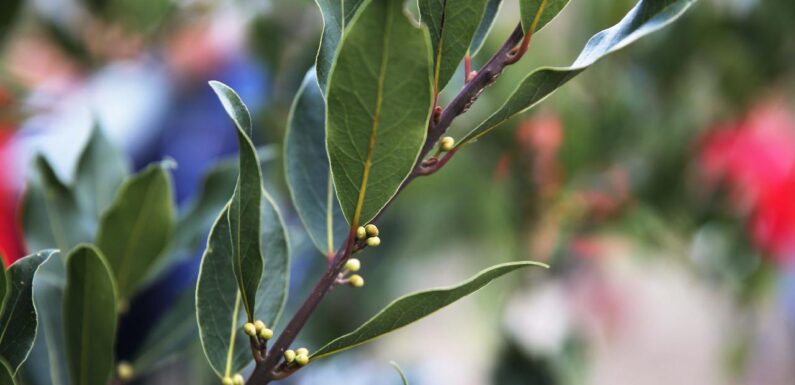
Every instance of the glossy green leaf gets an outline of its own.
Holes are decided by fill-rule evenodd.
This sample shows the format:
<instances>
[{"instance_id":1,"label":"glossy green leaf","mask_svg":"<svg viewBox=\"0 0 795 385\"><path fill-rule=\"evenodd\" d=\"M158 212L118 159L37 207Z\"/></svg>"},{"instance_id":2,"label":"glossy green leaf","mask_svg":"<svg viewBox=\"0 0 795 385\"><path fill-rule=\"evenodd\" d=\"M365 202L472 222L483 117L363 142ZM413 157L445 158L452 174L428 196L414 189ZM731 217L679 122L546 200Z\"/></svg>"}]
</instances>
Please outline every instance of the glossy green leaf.
<instances>
[{"instance_id":1,"label":"glossy green leaf","mask_svg":"<svg viewBox=\"0 0 795 385\"><path fill-rule=\"evenodd\" d=\"M364 0L315 0L322 14L324 26L316 59L316 63L317 81L320 87L321 93L325 93L327 86L329 75L343 32Z\"/></svg>"},{"instance_id":2,"label":"glossy green leaf","mask_svg":"<svg viewBox=\"0 0 795 385\"><path fill-rule=\"evenodd\" d=\"M233 253L232 264L241 295L241 302L246 312L248 321L253 322L257 292L263 273L263 257L261 253L260 234L260 206L262 186L262 176L255 148L250 138L252 127L249 111L235 91L222 83L213 81L210 85L216 93L225 109L236 125L239 148L239 175L228 211L229 230L232 242L231 246Z\"/></svg>"},{"instance_id":3,"label":"glossy green leaf","mask_svg":"<svg viewBox=\"0 0 795 385\"><path fill-rule=\"evenodd\" d=\"M0 385L17 385L13 374L8 364L0 359Z\"/></svg>"},{"instance_id":4,"label":"glossy green leaf","mask_svg":"<svg viewBox=\"0 0 795 385\"><path fill-rule=\"evenodd\" d=\"M11 283L6 301L6 305L0 318L0 356L8 365L14 375L22 363L26 360L35 339L37 330L37 318L32 293L34 275L41 264L58 251L52 250L46 250L25 257L12 264L8 271L8 278Z\"/></svg>"},{"instance_id":5,"label":"glossy green leaf","mask_svg":"<svg viewBox=\"0 0 795 385\"><path fill-rule=\"evenodd\" d=\"M603 57L624 47L644 36L656 31L673 22L693 4L696 0L641 0L618 24L593 36L573 64L569 67L547 67L536 70L523 80L504 104L486 120L466 135L459 146L475 140L512 117L531 108L560 87Z\"/></svg>"},{"instance_id":6,"label":"glossy green leaf","mask_svg":"<svg viewBox=\"0 0 795 385\"><path fill-rule=\"evenodd\" d=\"M472 40L470 47L470 51L473 56L479 51L491 30L497 15L502 4L502 0L488 0L486 6L484 14Z\"/></svg>"},{"instance_id":7,"label":"glossy green leaf","mask_svg":"<svg viewBox=\"0 0 795 385\"><path fill-rule=\"evenodd\" d=\"M111 206L102 216L96 243L112 268L121 299L125 300L130 298L164 251L173 230L174 214L172 186L166 163L148 166L149 167L125 181L119 190Z\"/></svg>"},{"instance_id":8,"label":"glossy green leaf","mask_svg":"<svg viewBox=\"0 0 795 385\"><path fill-rule=\"evenodd\" d=\"M185 209L181 211L176 222L174 233L167 250L152 269L148 281L157 280L169 267L179 263L196 254L206 243L207 235L218 214L228 202L233 193L238 173L238 159L237 155L221 160L208 170L203 177L197 196L185 205ZM276 146L270 145L256 148L261 168L267 163L275 159L277 155Z\"/></svg>"},{"instance_id":9,"label":"glossy green leaf","mask_svg":"<svg viewBox=\"0 0 795 385\"><path fill-rule=\"evenodd\" d=\"M310 69L297 93L289 116L285 144L285 165L287 180L293 202L310 238L319 250L326 256L331 255L341 246L349 229L341 210L335 192L326 148L325 113L325 103L316 79L314 70Z\"/></svg>"},{"instance_id":10,"label":"glossy green leaf","mask_svg":"<svg viewBox=\"0 0 795 385\"><path fill-rule=\"evenodd\" d=\"M28 359L22 366L18 374L21 383L31 385L68 385L70 380L67 370L63 322L63 297L66 281L66 277L64 256L60 253L56 253L41 264L33 279L33 293L38 322L38 330L33 348Z\"/></svg>"},{"instance_id":11,"label":"glossy green leaf","mask_svg":"<svg viewBox=\"0 0 795 385\"><path fill-rule=\"evenodd\" d=\"M221 377L239 371L251 362L252 357L247 336L240 331L246 321L232 265L233 253L229 232L228 205L217 219L211 231L201 265L196 292L196 311L202 345L205 354L214 371ZM255 319L263 320L270 328L276 324L286 302L289 276L289 248L281 217L269 196L263 191L261 204L262 210L262 228L261 241L265 257L264 272L257 296Z\"/></svg>"},{"instance_id":12,"label":"glossy green leaf","mask_svg":"<svg viewBox=\"0 0 795 385\"><path fill-rule=\"evenodd\" d=\"M434 82L437 92L443 89L452 77L469 49L476 32L479 27L485 13L487 0L419 0L418 3L422 22L428 26L432 45L434 61Z\"/></svg>"},{"instance_id":13,"label":"glossy green leaf","mask_svg":"<svg viewBox=\"0 0 795 385\"><path fill-rule=\"evenodd\" d=\"M74 193L81 210L88 218L94 228L102 213L109 207L115 196L117 190L129 173L129 165L125 157L105 136L101 129L95 125L78 161L74 185Z\"/></svg>"},{"instance_id":14,"label":"glossy green leaf","mask_svg":"<svg viewBox=\"0 0 795 385\"><path fill-rule=\"evenodd\" d=\"M534 31L539 31L555 18L565 7L569 2L569 0L519 0L523 30L527 31L533 23L537 13L544 2L543 12L540 15Z\"/></svg>"},{"instance_id":15,"label":"glossy green leaf","mask_svg":"<svg viewBox=\"0 0 795 385\"><path fill-rule=\"evenodd\" d=\"M327 146L335 187L344 215L352 226L370 221L394 195L412 169L425 140L428 120L432 106L432 62L429 37L426 29L415 26L405 14L402 0L377 0L364 4L355 17L344 37L330 77L327 99Z\"/></svg>"},{"instance_id":16,"label":"glossy green leaf","mask_svg":"<svg viewBox=\"0 0 795 385\"><path fill-rule=\"evenodd\" d=\"M110 379L114 368L115 344L117 321L116 290L111 269L99 250L93 246L83 244L76 247L66 258L66 284L63 296L63 322L68 368L72 385L106 385Z\"/></svg>"},{"instance_id":17,"label":"glossy green leaf","mask_svg":"<svg viewBox=\"0 0 795 385\"><path fill-rule=\"evenodd\" d=\"M31 173L22 202L22 218L25 240L29 250L59 249L65 251L70 249L81 242L91 241L92 237L88 224L81 214L76 200L71 190L59 180L51 166L43 156L39 155L35 161L35 171Z\"/></svg>"},{"instance_id":18,"label":"glossy green leaf","mask_svg":"<svg viewBox=\"0 0 795 385\"><path fill-rule=\"evenodd\" d=\"M406 295L394 301L357 329L333 340L312 354L312 359L322 358L357 346L396 330L425 317L458 300L480 289L495 279L515 270L525 267L533 266L548 267L541 263L528 261L501 264L494 266L479 273L465 282L455 286L418 292Z\"/></svg>"}]
</instances>

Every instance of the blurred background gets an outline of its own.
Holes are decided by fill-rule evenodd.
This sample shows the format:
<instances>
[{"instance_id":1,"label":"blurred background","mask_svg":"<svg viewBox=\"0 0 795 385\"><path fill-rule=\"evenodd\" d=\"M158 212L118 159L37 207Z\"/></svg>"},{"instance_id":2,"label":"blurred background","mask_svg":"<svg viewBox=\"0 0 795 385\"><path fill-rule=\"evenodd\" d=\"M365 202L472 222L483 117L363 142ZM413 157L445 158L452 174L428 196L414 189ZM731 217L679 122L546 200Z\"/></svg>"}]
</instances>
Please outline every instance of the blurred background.
<instances>
[{"instance_id":1,"label":"blurred background","mask_svg":"<svg viewBox=\"0 0 795 385\"><path fill-rule=\"evenodd\" d=\"M399 362L412 384L605 384L728 384L795 385L795 51L795 4L790 0L702 0L673 25L604 60L535 108L459 153L442 172L411 184L381 220L382 247L362 253L366 289L334 291L298 339L311 350L356 326L394 298L409 291L455 283L494 263L525 259L546 261L552 269L509 277L419 323L376 342L317 363L284 382L295 384L399 384L389 361ZM178 202L189 202L209 165L237 150L230 122L206 83L218 79L235 88L254 111L256 144L281 146L290 104L305 72L312 66L323 22L311 0L2 0L0 16L0 252L9 263L25 254L17 210L33 155L44 153L67 182L94 121L130 156L136 168L169 157L178 163L173 172ZM541 65L569 65L591 35L617 22L635 1L574 1L534 39L529 55L511 67L452 128L457 138L493 111L528 72ZM326 264L305 236L286 189L280 157L273 159L264 173L289 225L294 261L288 315L302 300ZM196 348L143 379L141 383L218 383ZM473 62L481 64L497 49L519 20L517 2L506 0L486 45ZM195 279L199 252L159 288ZM464 82L460 73L448 88L449 98ZM122 337L119 358L133 353Z\"/></svg>"}]
</instances>

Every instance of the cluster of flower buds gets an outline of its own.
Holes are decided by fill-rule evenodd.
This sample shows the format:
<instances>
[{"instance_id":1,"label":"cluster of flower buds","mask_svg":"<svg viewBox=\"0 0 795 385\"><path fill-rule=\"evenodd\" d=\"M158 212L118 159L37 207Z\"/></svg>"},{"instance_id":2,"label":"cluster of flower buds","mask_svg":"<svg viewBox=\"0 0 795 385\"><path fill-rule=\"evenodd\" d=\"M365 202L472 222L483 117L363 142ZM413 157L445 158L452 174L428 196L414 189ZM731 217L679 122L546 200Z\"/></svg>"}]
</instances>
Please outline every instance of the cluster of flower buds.
<instances>
[{"instance_id":1,"label":"cluster of flower buds","mask_svg":"<svg viewBox=\"0 0 795 385\"><path fill-rule=\"evenodd\" d=\"M292 363L294 362L301 366L308 364L309 360L309 352L307 348L302 347L294 351L292 350L285 350L284 355L285 361L288 363Z\"/></svg>"},{"instance_id":2,"label":"cluster of flower buds","mask_svg":"<svg viewBox=\"0 0 795 385\"><path fill-rule=\"evenodd\" d=\"M227 376L222 379L222 384L225 385L244 385L245 381L242 375L238 373L231 377Z\"/></svg>"},{"instance_id":3,"label":"cluster of flower buds","mask_svg":"<svg viewBox=\"0 0 795 385\"><path fill-rule=\"evenodd\" d=\"M376 247L380 245L379 230L375 225L371 224L367 224L366 226L362 226L358 227L356 233L357 239L361 240L365 240L366 245L372 247Z\"/></svg>"},{"instance_id":4,"label":"cluster of flower buds","mask_svg":"<svg viewBox=\"0 0 795 385\"><path fill-rule=\"evenodd\" d=\"M254 323L247 323L243 325L243 329L245 333L251 337L258 337L266 341L272 338L274 333L273 330L268 328L265 323L257 319Z\"/></svg>"},{"instance_id":5,"label":"cluster of flower buds","mask_svg":"<svg viewBox=\"0 0 795 385\"><path fill-rule=\"evenodd\" d=\"M346 262L344 271L342 272L343 276L348 273L355 273L360 270L361 266L360 260L356 258L351 258ZM352 274L347 278L343 280L354 287L358 288L364 286L364 280L362 276L358 274Z\"/></svg>"},{"instance_id":6,"label":"cluster of flower buds","mask_svg":"<svg viewBox=\"0 0 795 385\"><path fill-rule=\"evenodd\" d=\"M446 136L441 139L439 143L439 147L440 151L446 152L450 151L454 148L455 144L455 139L449 136Z\"/></svg>"}]
</instances>

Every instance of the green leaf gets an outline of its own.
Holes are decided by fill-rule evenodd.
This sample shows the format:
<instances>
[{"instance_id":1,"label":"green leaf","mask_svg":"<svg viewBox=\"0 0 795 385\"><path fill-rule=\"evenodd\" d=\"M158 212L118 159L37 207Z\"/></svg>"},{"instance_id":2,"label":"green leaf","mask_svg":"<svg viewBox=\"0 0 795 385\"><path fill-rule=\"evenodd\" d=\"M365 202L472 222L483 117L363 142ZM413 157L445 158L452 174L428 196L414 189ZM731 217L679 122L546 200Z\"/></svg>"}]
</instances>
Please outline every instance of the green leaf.
<instances>
[{"instance_id":1,"label":"green leaf","mask_svg":"<svg viewBox=\"0 0 795 385\"><path fill-rule=\"evenodd\" d=\"M121 299L126 300L130 298L162 254L169 240L173 229L174 213L171 181L167 170L168 164L158 164L150 166L125 181L119 189L111 207L105 212L101 219L96 244L105 256L113 271Z\"/></svg>"},{"instance_id":2,"label":"green leaf","mask_svg":"<svg viewBox=\"0 0 795 385\"><path fill-rule=\"evenodd\" d=\"M74 185L74 192L79 206L82 212L87 215L94 228L101 215L110 205L113 200L117 190L129 174L129 165L124 155L112 145L103 133L101 127L95 126L80 156L77 167Z\"/></svg>"},{"instance_id":3,"label":"green leaf","mask_svg":"<svg viewBox=\"0 0 795 385\"><path fill-rule=\"evenodd\" d=\"M39 155L34 162L36 170L32 173L23 196L22 207L22 220L26 243L29 250L59 249L65 251L70 249L81 242L91 241L92 237L89 226L81 214L76 200L71 190L59 180L51 166L43 156Z\"/></svg>"},{"instance_id":4,"label":"green leaf","mask_svg":"<svg viewBox=\"0 0 795 385\"><path fill-rule=\"evenodd\" d=\"M205 173L197 196L187 204L185 209L180 212L170 243L164 255L151 270L147 281L151 282L160 278L162 273L170 267L191 257L206 244L206 237L218 214L228 202L233 193L239 169L237 155L222 159ZM268 162L277 158L276 146L270 145L257 148L257 153L262 168Z\"/></svg>"},{"instance_id":5,"label":"green leaf","mask_svg":"<svg viewBox=\"0 0 795 385\"><path fill-rule=\"evenodd\" d=\"M5 262L3 257L4 256L0 255L0 272L0 313L1 315L5 305L6 296L10 289L10 281L8 280Z\"/></svg>"},{"instance_id":6,"label":"green leaf","mask_svg":"<svg viewBox=\"0 0 795 385\"><path fill-rule=\"evenodd\" d=\"M482 271L468 280L455 286L418 292L406 295L394 301L357 329L333 340L312 354L311 358L316 359L337 353L357 346L396 330L425 317L458 300L478 290L495 279L520 268L531 266L548 267L544 264L531 261L525 261L501 264Z\"/></svg>"},{"instance_id":7,"label":"green leaf","mask_svg":"<svg viewBox=\"0 0 795 385\"><path fill-rule=\"evenodd\" d=\"M521 21L524 31L526 31L532 26L536 15L543 3L544 7L533 32L539 31L555 18L565 7L569 2L569 0L520 0L520 5Z\"/></svg>"},{"instance_id":8,"label":"green leaf","mask_svg":"<svg viewBox=\"0 0 795 385\"><path fill-rule=\"evenodd\" d=\"M92 246L83 244L72 250L66 259L66 285L64 291L63 323L69 372L73 385L106 385L110 379L114 368L115 342L117 322L116 290L110 267L99 250Z\"/></svg>"},{"instance_id":9,"label":"green leaf","mask_svg":"<svg viewBox=\"0 0 795 385\"><path fill-rule=\"evenodd\" d=\"M503 0L488 0L483 17L476 31L471 43L470 48L471 55L474 56L482 47L488 35L491 30Z\"/></svg>"},{"instance_id":10,"label":"green leaf","mask_svg":"<svg viewBox=\"0 0 795 385\"><path fill-rule=\"evenodd\" d=\"M335 193L328 156L326 151L325 104L313 70L310 69L297 93L290 112L285 142L285 166L288 185L294 205L312 241L325 256L333 255L343 242L348 231L348 227L340 207Z\"/></svg>"},{"instance_id":11,"label":"green leaf","mask_svg":"<svg viewBox=\"0 0 795 385\"><path fill-rule=\"evenodd\" d=\"M8 277L11 284L7 296L5 309L0 317L0 357L8 363L12 373L15 374L19 367L26 359L30 351L36 336L37 326L37 318L33 298L33 278L39 266L57 251L53 250L46 250L25 257L12 264L8 271Z\"/></svg>"},{"instance_id":12,"label":"green leaf","mask_svg":"<svg viewBox=\"0 0 795 385\"><path fill-rule=\"evenodd\" d=\"M239 176L228 210L229 229L233 254L232 263L236 279L240 288L242 304L250 322L254 322L254 317L257 291L263 274L263 257L261 253L260 232L260 206L262 186L262 176L255 148L249 136L252 130L251 119L247 108L235 91L223 83L212 81L210 85L216 93L225 109L236 125L239 147Z\"/></svg>"},{"instance_id":13,"label":"green leaf","mask_svg":"<svg viewBox=\"0 0 795 385\"><path fill-rule=\"evenodd\" d=\"M345 35L330 77L327 99L327 146L335 187L344 215L352 226L370 221L394 195L411 171L425 140L428 119L431 111L433 94L430 43L427 30L416 27L404 13L402 0L377 0L362 6Z\"/></svg>"},{"instance_id":14,"label":"green leaf","mask_svg":"<svg viewBox=\"0 0 795 385\"><path fill-rule=\"evenodd\" d=\"M248 337L240 331L246 321L241 304L241 299L232 266L233 252L229 230L228 205L218 217L211 231L201 265L196 292L196 311L202 345L205 354L214 371L221 377L237 372L250 363L252 359ZM263 190L261 203L262 211L262 242L265 258L265 268L257 296L255 319L263 320L271 329L276 324L286 302L289 271L289 248L281 217L269 196Z\"/></svg>"},{"instance_id":15,"label":"green leaf","mask_svg":"<svg viewBox=\"0 0 795 385\"><path fill-rule=\"evenodd\" d=\"M393 361L390 361L390 363L393 367L398 373L401 379L401 383L404 385L409 385L409 384L408 380L403 371L397 363Z\"/></svg>"},{"instance_id":16,"label":"green leaf","mask_svg":"<svg viewBox=\"0 0 795 385\"><path fill-rule=\"evenodd\" d=\"M22 383L32 385L62 385L69 384L65 347L63 321L63 298L66 281L65 261L62 254L56 253L39 266L33 280L33 294L35 307L37 312L38 330L33 348L28 359L21 367L18 376Z\"/></svg>"},{"instance_id":17,"label":"green leaf","mask_svg":"<svg viewBox=\"0 0 795 385\"><path fill-rule=\"evenodd\" d=\"M330 71L332 67L334 60L343 32L364 0L315 0L322 14L324 25L316 60L317 81L321 90L320 92L324 94L326 90Z\"/></svg>"},{"instance_id":18,"label":"green leaf","mask_svg":"<svg viewBox=\"0 0 795 385\"><path fill-rule=\"evenodd\" d=\"M466 135L459 146L477 139L514 116L533 107L557 89L603 57L624 47L644 36L663 28L679 18L696 0L641 0L618 24L593 36L573 64L569 67L547 67L538 69L525 78L501 107L487 119Z\"/></svg>"},{"instance_id":19,"label":"green leaf","mask_svg":"<svg viewBox=\"0 0 795 385\"><path fill-rule=\"evenodd\" d=\"M419 0L418 4L422 22L428 26L433 50L434 64L434 82L437 92L443 89L452 77L468 50L484 15L487 0Z\"/></svg>"}]
</instances>

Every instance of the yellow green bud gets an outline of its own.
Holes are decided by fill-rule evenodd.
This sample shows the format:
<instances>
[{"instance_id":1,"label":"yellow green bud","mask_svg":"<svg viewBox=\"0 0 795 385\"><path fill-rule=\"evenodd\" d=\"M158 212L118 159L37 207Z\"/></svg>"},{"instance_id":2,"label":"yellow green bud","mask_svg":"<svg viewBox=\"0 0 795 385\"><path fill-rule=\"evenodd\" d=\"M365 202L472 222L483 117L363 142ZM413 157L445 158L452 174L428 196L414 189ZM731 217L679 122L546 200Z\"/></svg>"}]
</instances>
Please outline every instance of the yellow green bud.
<instances>
[{"instance_id":1,"label":"yellow green bud","mask_svg":"<svg viewBox=\"0 0 795 385\"><path fill-rule=\"evenodd\" d=\"M359 271L361 267L361 263L359 259L355 258L351 258L346 262L345 267L348 271L355 272Z\"/></svg>"},{"instance_id":2,"label":"yellow green bud","mask_svg":"<svg viewBox=\"0 0 795 385\"><path fill-rule=\"evenodd\" d=\"M125 361L120 361L117 367L117 376L122 382L126 382L133 378L134 372L132 365Z\"/></svg>"},{"instance_id":3,"label":"yellow green bud","mask_svg":"<svg viewBox=\"0 0 795 385\"><path fill-rule=\"evenodd\" d=\"M371 237L366 240L366 244L371 247L376 247L380 245L380 238L376 236L372 237Z\"/></svg>"},{"instance_id":4,"label":"yellow green bud","mask_svg":"<svg viewBox=\"0 0 795 385\"><path fill-rule=\"evenodd\" d=\"M369 224L365 226L366 235L369 237L374 237L379 235L379 231L377 227L373 224Z\"/></svg>"},{"instance_id":5,"label":"yellow green bud","mask_svg":"<svg viewBox=\"0 0 795 385\"><path fill-rule=\"evenodd\" d=\"M304 354L300 354L296 356L295 360L299 365L303 366L309 363L309 359L308 355Z\"/></svg>"},{"instance_id":6,"label":"yellow green bud","mask_svg":"<svg viewBox=\"0 0 795 385\"><path fill-rule=\"evenodd\" d=\"M364 280L362 276L357 274L353 274L349 279L349 284L354 287L358 288L363 286L364 284Z\"/></svg>"},{"instance_id":7,"label":"yellow green bud","mask_svg":"<svg viewBox=\"0 0 795 385\"><path fill-rule=\"evenodd\" d=\"M264 322L260 320L256 320L254 323L255 329L256 327L256 332L258 333L262 330L267 328L265 323Z\"/></svg>"},{"instance_id":8,"label":"yellow green bud","mask_svg":"<svg viewBox=\"0 0 795 385\"><path fill-rule=\"evenodd\" d=\"M360 227L357 228L356 235L357 239L363 240L364 239L367 237L367 233L365 227L360 226Z\"/></svg>"},{"instance_id":9,"label":"yellow green bud","mask_svg":"<svg viewBox=\"0 0 795 385\"><path fill-rule=\"evenodd\" d=\"M455 142L453 138L449 136L445 136L447 137L443 137L439 143L440 143L440 149L443 151L449 151L453 149L455 144Z\"/></svg>"},{"instance_id":10,"label":"yellow green bud","mask_svg":"<svg viewBox=\"0 0 795 385\"><path fill-rule=\"evenodd\" d=\"M233 379L232 378L227 376L222 379L222 384L225 385L234 385Z\"/></svg>"},{"instance_id":11,"label":"yellow green bud","mask_svg":"<svg viewBox=\"0 0 795 385\"><path fill-rule=\"evenodd\" d=\"M240 374L235 374L233 377L233 385L244 385L245 381L242 375Z\"/></svg>"},{"instance_id":12,"label":"yellow green bud","mask_svg":"<svg viewBox=\"0 0 795 385\"><path fill-rule=\"evenodd\" d=\"M252 323L248 323L244 324L243 329L245 333L246 334L253 337L257 335L257 330L256 326Z\"/></svg>"},{"instance_id":13,"label":"yellow green bud","mask_svg":"<svg viewBox=\"0 0 795 385\"><path fill-rule=\"evenodd\" d=\"M295 351L291 350L286 350L284 353L285 362L292 363L296 357L296 355Z\"/></svg>"},{"instance_id":14,"label":"yellow green bud","mask_svg":"<svg viewBox=\"0 0 795 385\"><path fill-rule=\"evenodd\" d=\"M308 356L309 352L307 348L303 348L303 347L296 350L296 355L304 355Z\"/></svg>"},{"instance_id":15,"label":"yellow green bud","mask_svg":"<svg viewBox=\"0 0 795 385\"><path fill-rule=\"evenodd\" d=\"M259 335L262 339L267 340L271 339L273 337L274 333L272 329L266 328L264 328L260 330Z\"/></svg>"}]
</instances>

